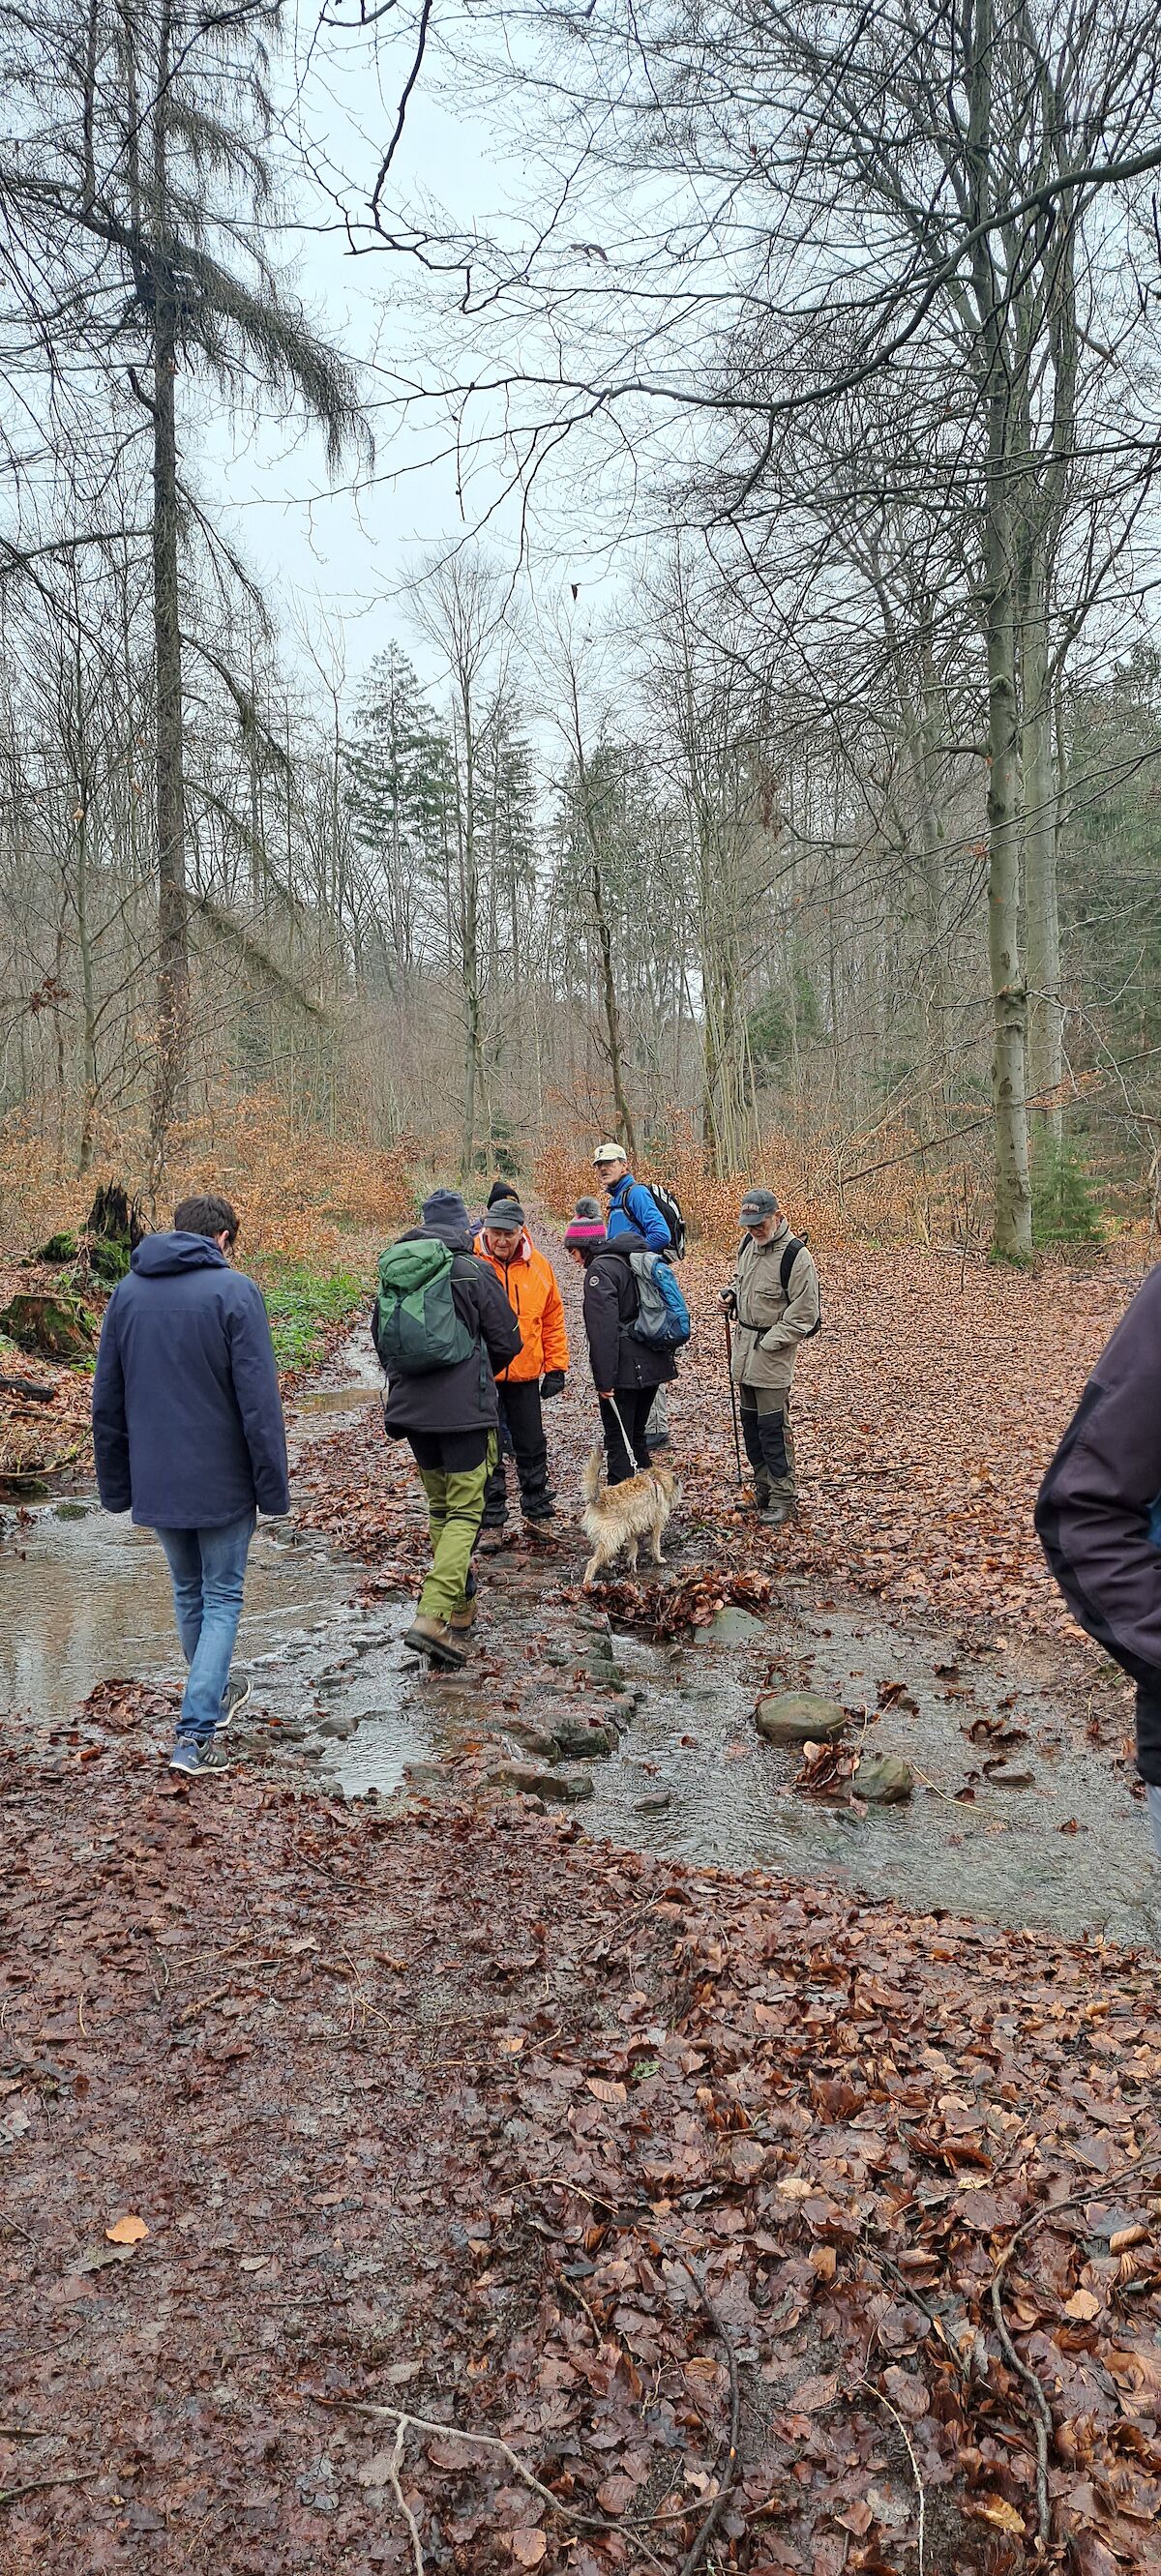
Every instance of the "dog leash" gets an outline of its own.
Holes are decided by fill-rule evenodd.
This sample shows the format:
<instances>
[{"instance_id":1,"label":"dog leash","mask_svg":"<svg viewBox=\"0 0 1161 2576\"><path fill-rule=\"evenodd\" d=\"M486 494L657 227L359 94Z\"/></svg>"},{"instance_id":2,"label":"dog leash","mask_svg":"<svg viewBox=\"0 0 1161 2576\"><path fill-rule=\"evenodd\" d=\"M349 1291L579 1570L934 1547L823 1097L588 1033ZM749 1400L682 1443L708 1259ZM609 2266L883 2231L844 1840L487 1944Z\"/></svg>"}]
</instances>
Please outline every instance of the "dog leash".
<instances>
[{"instance_id":1,"label":"dog leash","mask_svg":"<svg viewBox=\"0 0 1161 2576\"><path fill-rule=\"evenodd\" d=\"M608 1400L610 1404L621 1435L626 1454L636 1471L636 1462L633 1450L615 1399L615 1394L611 1391Z\"/></svg>"}]
</instances>

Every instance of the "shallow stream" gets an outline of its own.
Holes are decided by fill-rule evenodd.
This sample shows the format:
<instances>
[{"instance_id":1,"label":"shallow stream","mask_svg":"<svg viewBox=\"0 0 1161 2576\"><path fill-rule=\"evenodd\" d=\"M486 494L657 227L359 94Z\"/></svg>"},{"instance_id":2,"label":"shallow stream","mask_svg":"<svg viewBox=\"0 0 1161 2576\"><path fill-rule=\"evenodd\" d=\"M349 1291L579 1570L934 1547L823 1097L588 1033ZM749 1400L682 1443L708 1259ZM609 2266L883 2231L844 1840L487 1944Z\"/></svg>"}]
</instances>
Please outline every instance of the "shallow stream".
<instances>
[{"instance_id":1,"label":"shallow stream","mask_svg":"<svg viewBox=\"0 0 1161 2576\"><path fill-rule=\"evenodd\" d=\"M410 1602L355 1599L367 1571L311 1537L295 1541L263 1523L254 1540L237 1661L254 1685L239 1731L242 1755L295 1768L348 1797L459 1794L486 1738L496 1758L521 1754L520 1729L561 1713L615 1714L624 1731L617 1751L589 1765L594 1794L576 1810L588 1832L667 1855L794 1876L842 1875L869 1896L1026 1926L1154 1944L1161 1925L1161 1876L1128 1769L1077 1746L1049 1691L1014 1682L997 1658L972 1663L948 1640L893 1628L865 1603L810 1604L804 1587L787 1582L777 1607L735 1641L667 1647L609 1632L597 1609L577 1606L573 1562L505 1553L487 1566L471 1666L455 1680L429 1675L402 1647ZM34 1746L56 1736L95 1682L120 1677L176 1684L180 1670L165 1563L152 1537L84 1499L3 1514L0 1529L0 1703ZM801 1757L762 1742L752 1722L756 1697L762 1689L811 1689L842 1701L869 1749L905 1755L917 1777L909 1803L856 1813L795 1790ZM295 1412L296 1447L376 1395L378 1381L339 1360ZM983 1773L996 1751L988 1725L1019 1736L1001 1756L1012 1787Z\"/></svg>"}]
</instances>

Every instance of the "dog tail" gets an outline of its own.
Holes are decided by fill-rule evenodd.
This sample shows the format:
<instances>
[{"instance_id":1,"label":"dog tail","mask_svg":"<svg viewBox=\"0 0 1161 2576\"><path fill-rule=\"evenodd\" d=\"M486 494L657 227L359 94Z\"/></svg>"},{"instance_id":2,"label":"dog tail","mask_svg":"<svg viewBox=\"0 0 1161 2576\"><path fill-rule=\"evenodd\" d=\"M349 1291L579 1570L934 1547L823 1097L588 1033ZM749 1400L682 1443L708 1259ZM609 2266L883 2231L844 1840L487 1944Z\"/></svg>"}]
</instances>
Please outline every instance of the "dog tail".
<instances>
[{"instance_id":1,"label":"dog tail","mask_svg":"<svg viewBox=\"0 0 1161 2576\"><path fill-rule=\"evenodd\" d=\"M604 1460L603 1450L598 1446L591 1451L585 1465L582 1483L583 1498L586 1504L592 1506L597 1500L601 1489Z\"/></svg>"}]
</instances>

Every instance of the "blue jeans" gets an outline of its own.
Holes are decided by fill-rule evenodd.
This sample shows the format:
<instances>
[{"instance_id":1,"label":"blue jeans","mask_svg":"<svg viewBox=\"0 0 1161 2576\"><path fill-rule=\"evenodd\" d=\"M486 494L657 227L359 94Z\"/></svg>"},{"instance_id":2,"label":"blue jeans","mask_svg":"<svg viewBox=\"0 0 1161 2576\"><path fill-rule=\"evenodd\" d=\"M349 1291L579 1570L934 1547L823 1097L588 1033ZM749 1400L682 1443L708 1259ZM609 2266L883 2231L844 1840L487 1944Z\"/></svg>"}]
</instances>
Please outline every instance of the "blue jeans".
<instances>
[{"instance_id":1,"label":"blue jeans","mask_svg":"<svg viewBox=\"0 0 1161 2576\"><path fill-rule=\"evenodd\" d=\"M178 1631L189 1672L177 1728L178 1741L193 1739L204 1745L211 1740L222 1709L241 1612L248 1550L257 1518L252 1510L227 1525L198 1529L158 1529L156 1534L166 1555L172 1580Z\"/></svg>"}]
</instances>

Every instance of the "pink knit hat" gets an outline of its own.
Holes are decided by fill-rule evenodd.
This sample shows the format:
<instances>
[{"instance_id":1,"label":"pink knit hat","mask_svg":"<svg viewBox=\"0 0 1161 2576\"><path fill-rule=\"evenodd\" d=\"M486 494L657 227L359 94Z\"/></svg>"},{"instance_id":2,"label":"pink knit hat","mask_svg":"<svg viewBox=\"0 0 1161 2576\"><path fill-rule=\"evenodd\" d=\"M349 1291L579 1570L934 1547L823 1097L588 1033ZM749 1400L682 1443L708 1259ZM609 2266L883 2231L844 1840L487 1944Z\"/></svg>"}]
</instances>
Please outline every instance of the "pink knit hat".
<instances>
[{"instance_id":1,"label":"pink knit hat","mask_svg":"<svg viewBox=\"0 0 1161 2576\"><path fill-rule=\"evenodd\" d=\"M606 1226L599 1218L595 1220L574 1216L567 1228L564 1239L566 1249L595 1250L607 1241Z\"/></svg>"}]
</instances>

